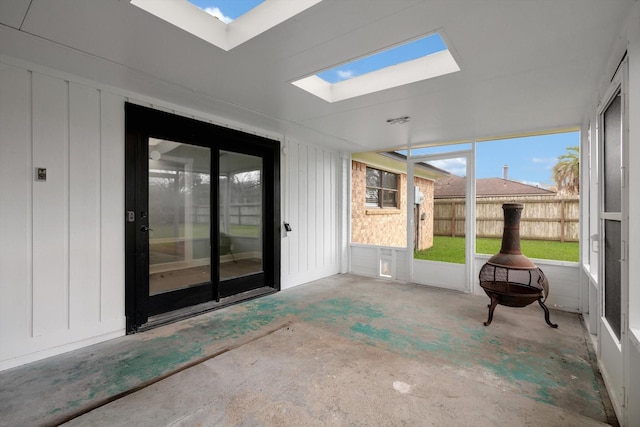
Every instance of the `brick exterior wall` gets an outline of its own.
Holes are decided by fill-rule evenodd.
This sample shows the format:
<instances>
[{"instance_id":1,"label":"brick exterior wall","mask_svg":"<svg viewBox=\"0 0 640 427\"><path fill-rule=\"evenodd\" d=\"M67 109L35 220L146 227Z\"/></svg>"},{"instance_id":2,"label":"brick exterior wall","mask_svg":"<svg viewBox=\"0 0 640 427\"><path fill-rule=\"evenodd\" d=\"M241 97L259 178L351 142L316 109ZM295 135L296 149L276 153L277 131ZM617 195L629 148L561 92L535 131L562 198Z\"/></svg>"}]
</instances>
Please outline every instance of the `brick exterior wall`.
<instances>
[{"instance_id":1,"label":"brick exterior wall","mask_svg":"<svg viewBox=\"0 0 640 427\"><path fill-rule=\"evenodd\" d=\"M406 191L407 174L399 174L398 208L366 208L366 164L352 161L352 180L351 217L352 243L399 247L406 247L407 202ZM417 231L419 243L418 250L427 249L433 245L433 206L434 186L433 181L415 177L414 181L424 195L424 201L419 207L418 219L424 212L425 220L418 220L419 226Z\"/></svg>"}]
</instances>

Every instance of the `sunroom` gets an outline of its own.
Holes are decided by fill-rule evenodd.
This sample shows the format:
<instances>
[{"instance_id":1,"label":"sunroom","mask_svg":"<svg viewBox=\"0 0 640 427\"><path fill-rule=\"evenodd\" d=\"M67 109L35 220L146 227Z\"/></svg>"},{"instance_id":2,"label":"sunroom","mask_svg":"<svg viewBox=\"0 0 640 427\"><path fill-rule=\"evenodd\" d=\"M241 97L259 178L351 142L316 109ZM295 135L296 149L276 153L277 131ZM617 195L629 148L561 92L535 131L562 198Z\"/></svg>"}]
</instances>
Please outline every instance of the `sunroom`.
<instances>
[{"instance_id":1,"label":"sunroom","mask_svg":"<svg viewBox=\"0 0 640 427\"><path fill-rule=\"evenodd\" d=\"M640 97L634 87L640 84L640 8L635 0L571 0L538 2L399 0L268 0L247 2L246 10L230 17L224 1L150 0L75 1L13 0L0 3L0 372L226 306L345 273L442 288L468 294L482 294L477 275L487 256L476 252L475 239L466 238L463 264L424 262L411 257L419 213L405 208L406 247L351 243L351 159L366 156L380 170L402 170L410 184L423 163L456 158L465 164L464 235L475 236L477 148L486 141L574 132L580 147L579 262L535 260L551 281L549 308L582 315L596 350L598 364L621 425L640 425L640 343L640 255L634 243L640 236L635 220L640 209L640 173L632 166L640 157L635 141L640 130ZM402 204L419 205L420 193L407 186ZM389 166L387 152L403 152L404 164ZM433 147L445 147L446 153L422 154Z\"/></svg>"}]
</instances>

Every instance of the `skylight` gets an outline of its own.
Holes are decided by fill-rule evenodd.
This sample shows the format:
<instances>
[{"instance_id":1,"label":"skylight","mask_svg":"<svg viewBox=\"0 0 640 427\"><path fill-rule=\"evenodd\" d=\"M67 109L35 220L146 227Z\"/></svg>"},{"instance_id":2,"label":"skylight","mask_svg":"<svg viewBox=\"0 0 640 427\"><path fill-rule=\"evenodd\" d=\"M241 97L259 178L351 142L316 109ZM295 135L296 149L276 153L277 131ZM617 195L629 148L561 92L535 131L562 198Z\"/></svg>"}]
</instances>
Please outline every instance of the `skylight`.
<instances>
[{"instance_id":1,"label":"skylight","mask_svg":"<svg viewBox=\"0 0 640 427\"><path fill-rule=\"evenodd\" d=\"M317 76L331 84L346 80L377 70L413 60L434 53L448 49L439 34L436 33L390 49L382 51L366 57L352 61L347 63L316 74Z\"/></svg>"},{"instance_id":2,"label":"skylight","mask_svg":"<svg viewBox=\"0 0 640 427\"><path fill-rule=\"evenodd\" d=\"M288 1L276 0L131 0L131 4L144 10L226 51L230 50L274 27L318 3L323 0L292 0Z\"/></svg>"},{"instance_id":3,"label":"skylight","mask_svg":"<svg viewBox=\"0 0 640 427\"><path fill-rule=\"evenodd\" d=\"M228 24L253 9L260 4L264 2L264 0L187 0L192 4L211 15L223 22L223 23Z\"/></svg>"},{"instance_id":4,"label":"skylight","mask_svg":"<svg viewBox=\"0 0 640 427\"><path fill-rule=\"evenodd\" d=\"M394 47L368 55L326 70L311 76L291 82L296 86L313 94L329 102L335 102L392 88L460 71L459 67L439 33L433 33L428 35Z\"/></svg>"}]
</instances>

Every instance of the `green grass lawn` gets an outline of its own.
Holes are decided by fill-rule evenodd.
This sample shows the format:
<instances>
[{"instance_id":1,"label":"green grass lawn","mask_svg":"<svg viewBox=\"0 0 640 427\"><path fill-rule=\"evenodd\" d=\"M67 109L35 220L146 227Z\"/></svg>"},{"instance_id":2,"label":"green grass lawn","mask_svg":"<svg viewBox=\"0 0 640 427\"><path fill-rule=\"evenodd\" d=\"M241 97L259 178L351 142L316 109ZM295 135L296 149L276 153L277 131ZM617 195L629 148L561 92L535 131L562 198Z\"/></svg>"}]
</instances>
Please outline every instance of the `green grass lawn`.
<instances>
[{"instance_id":1,"label":"green grass lawn","mask_svg":"<svg viewBox=\"0 0 640 427\"><path fill-rule=\"evenodd\" d=\"M521 249L523 254L530 258L544 259L579 262L579 246L578 242L566 242L531 240L521 240ZM465 263L465 239L460 237L434 236L434 244L432 248L421 251L416 251L414 255L415 259L421 259L457 263ZM488 254L492 255L499 252L501 247L501 239L485 238L476 238L476 253L481 254Z\"/></svg>"},{"instance_id":2,"label":"green grass lawn","mask_svg":"<svg viewBox=\"0 0 640 427\"><path fill-rule=\"evenodd\" d=\"M245 236L258 237L258 227L255 225L233 225L233 223L230 227L230 234L233 236Z\"/></svg>"}]
</instances>

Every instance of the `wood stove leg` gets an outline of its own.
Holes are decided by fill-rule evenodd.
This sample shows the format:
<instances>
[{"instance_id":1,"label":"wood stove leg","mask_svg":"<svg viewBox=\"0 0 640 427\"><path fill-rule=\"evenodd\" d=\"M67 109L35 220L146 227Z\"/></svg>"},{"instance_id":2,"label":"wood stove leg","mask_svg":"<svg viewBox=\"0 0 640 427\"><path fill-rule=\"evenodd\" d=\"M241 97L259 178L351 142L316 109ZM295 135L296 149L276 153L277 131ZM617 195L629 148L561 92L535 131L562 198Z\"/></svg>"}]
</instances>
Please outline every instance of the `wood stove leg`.
<instances>
[{"instance_id":1,"label":"wood stove leg","mask_svg":"<svg viewBox=\"0 0 640 427\"><path fill-rule=\"evenodd\" d=\"M538 300L539 304L543 309L545 314L545 320L547 324L553 328L557 328L559 326L556 324L551 323L550 318L550 314L548 309L544 303L542 298L541 296Z\"/></svg>"},{"instance_id":2,"label":"wood stove leg","mask_svg":"<svg viewBox=\"0 0 640 427\"><path fill-rule=\"evenodd\" d=\"M485 326L489 326L491 324L493 316L493 313L498 303L498 297L496 296L491 296L491 302L488 306L489 310L488 316L488 320L484 323Z\"/></svg>"}]
</instances>

